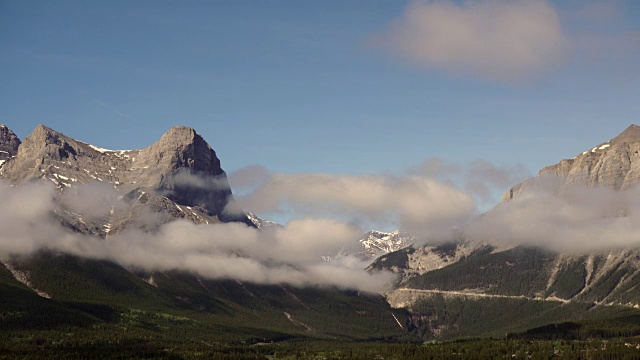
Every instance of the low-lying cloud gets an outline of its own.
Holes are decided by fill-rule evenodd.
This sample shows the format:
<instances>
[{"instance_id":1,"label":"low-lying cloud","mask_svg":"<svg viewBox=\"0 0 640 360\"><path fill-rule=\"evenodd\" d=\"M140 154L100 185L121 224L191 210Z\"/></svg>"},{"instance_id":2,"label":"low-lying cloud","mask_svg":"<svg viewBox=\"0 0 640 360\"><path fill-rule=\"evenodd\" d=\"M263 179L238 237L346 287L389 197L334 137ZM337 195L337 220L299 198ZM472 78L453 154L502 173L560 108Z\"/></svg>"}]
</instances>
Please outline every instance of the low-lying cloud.
<instances>
[{"instance_id":1,"label":"low-lying cloud","mask_svg":"<svg viewBox=\"0 0 640 360\"><path fill-rule=\"evenodd\" d=\"M565 61L571 46L556 10L547 0L465 0L460 3L449 0L417 0L410 3L402 17L393 22L385 34L376 40L385 47L418 65L441 70L457 74L472 75L491 80L512 82L530 78L553 69Z\"/></svg>"},{"instance_id":2,"label":"low-lying cloud","mask_svg":"<svg viewBox=\"0 0 640 360\"><path fill-rule=\"evenodd\" d=\"M78 234L62 227L54 212L60 209L56 203L60 197L55 188L47 182L36 182L12 188L0 182L0 256L29 255L41 250L60 252L87 258L111 260L128 268L149 271L182 270L213 279L228 278L263 284L285 283L298 286L317 285L351 288L367 291L380 291L392 281L394 276L388 273L371 274L363 270L367 264L356 259L346 258L330 262L323 261L321 255L334 254L344 247L352 245L364 231L354 225L328 219L299 219L291 221L283 227L260 231L241 223L203 224L197 225L185 220L180 220L159 226L152 233L131 228L104 239L96 236ZM102 205L105 198L116 194L102 189L102 196L79 198L74 195L62 195L63 199L72 196L75 207L92 211ZM79 185L77 192L84 193L86 185Z\"/></svg>"},{"instance_id":3,"label":"low-lying cloud","mask_svg":"<svg viewBox=\"0 0 640 360\"><path fill-rule=\"evenodd\" d=\"M480 159L464 164L448 163L436 158L431 158L406 170L404 175L347 175L325 174L273 174L263 167L252 166L239 170L231 175L235 182L254 185L244 187L245 193L236 197L240 207L261 214L295 213L313 217L328 216L347 220L367 228L399 228L412 233L420 240L426 242L450 241L456 229L475 216L478 207L498 197L512 185L530 176L528 170L522 166L499 166Z\"/></svg>"},{"instance_id":4,"label":"low-lying cloud","mask_svg":"<svg viewBox=\"0 0 640 360\"><path fill-rule=\"evenodd\" d=\"M503 165L499 166L488 161L480 159L477 159L466 164L446 163L442 160L437 158L429 158L417 166L411 168L408 172L412 174L436 179L460 186L466 191L471 194L478 200L483 203L489 202L495 194L496 191L503 192L509 187L526 179L531 177L531 173L522 165L510 166Z\"/></svg>"},{"instance_id":5,"label":"low-lying cloud","mask_svg":"<svg viewBox=\"0 0 640 360\"><path fill-rule=\"evenodd\" d=\"M501 203L485 213L477 216L478 204L495 198L496 193L501 194L514 184L529 176L528 170L521 166L498 166L482 159L465 164L449 163L433 158L408 169L406 176L305 174L273 174L252 192L239 198L242 206L260 213L270 214L293 209L296 213L311 216L327 214L353 222L371 224L375 227L389 225L411 232L422 242L434 243L459 240L461 236L469 240L502 245L523 245L538 246L563 252L580 253L640 246L640 187L618 192L606 187L583 187L566 184L563 179L551 175L538 177L528 182L523 192L510 201Z\"/></svg>"},{"instance_id":6,"label":"low-lying cloud","mask_svg":"<svg viewBox=\"0 0 640 360\"><path fill-rule=\"evenodd\" d=\"M271 176L271 172L265 167L261 165L253 164L237 170L228 175L228 181L232 188L236 191L239 189L242 191L248 188L251 189L258 187L268 181Z\"/></svg>"},{"instance_id":7,"label":"low-lying cloud","mask_svg":"<svg viewBox=\"0 0 640 360\"><path fill-rule=\"evenodd\" d=\"M507 202L503 203L469 223L464 229L466 236L472 240L507 245L525 245L538 246L562 252L581 253L593 251L616 250L640 246L640 187L622 191L616 191L608 187L587 187L567 184L555 176L545 176L536 179L528 185L524 192Z\"/></svg>"},{"instance_id":8,"label":"low-lying cloud","mask_svg":"<svg viewBox=\"0 0 640 360\"><path fill-rule=\"evenodd\" d=\"M497 166L481 161L462 166L431 159L408 170L406 176L373 175L273 174L260 171L260 181L251 183L258 187L239 200L247 210L270 213L292 209L298 215L282 227L271 227L261 231L241 223L195 224L183 219L164 224L154 215L148 221L158 221L152 232L130 227L105 239L73 232L63 227L55 214L63 208L89 219L103 219L110 210L125 211L130 204L111 187L98 184L79 185L61 194L48 182L29 183L15 188L0 182L0 256L27 255L42 250L61 252L88 258L110 260L128 268L149 271L182 270L213 279L229 278L262 284L320 285L374 291L380 291L395 278L390 273L369 273L363 270L368 264L351 257L343 257L330 262L323 261L321 256L337 254L344 248L352 248L366 231L372 229L359 224L387 224L415 234L421 240L433 243L459 239L461 235L470 240L506 245L532 245L570 253L640 247L640 187L618 192L608 188L568 186L558 177L546 176L527 183L524 192L480 216L476 216L476 187L466 184L458 188L450 177L472 178L486 187L501 186L522 175L523 169Z\"/></svg>"},{"instance_id":9,"label":"low-lying cloud","mask_svg":"<svg viewBox=\"0 0 640 360\"><path fill-rule=\"evenodd\" d=\"M213 176L206 174L195 174L188 170L180 170L174 174L170 179L173 186L181 188L191 188L211 190L225 190L230 188L226 178L223 176Z\"/></svg>"},{"instance_id":10,"label":"low-lying cloud","mask_svg":"<svg viewBox=\"0 0 640 360\"><path fill-rule=\"evenodd\" d=\"M289 211L310 216L325 215L340 216L354 222L375 226L398 227L415 234L426 241L438 241L449 239L452 228L470 218L475 213L475 205L472 197L454 186L434 179L421 176L349 175L317 174L273 174L269 180L248 195L238 197L239 204L244 208L260 213L273 213Z\"/></svg>"}]
</instances>

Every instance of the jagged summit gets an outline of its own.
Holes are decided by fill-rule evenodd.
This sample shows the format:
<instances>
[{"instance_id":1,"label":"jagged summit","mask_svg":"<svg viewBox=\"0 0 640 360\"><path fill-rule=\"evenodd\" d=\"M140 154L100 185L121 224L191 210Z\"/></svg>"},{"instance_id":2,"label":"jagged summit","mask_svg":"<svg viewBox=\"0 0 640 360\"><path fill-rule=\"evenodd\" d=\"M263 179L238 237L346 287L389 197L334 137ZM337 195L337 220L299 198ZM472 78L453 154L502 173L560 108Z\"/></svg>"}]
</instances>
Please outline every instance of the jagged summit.
<instances>
[{"instance_id":1,"label":"jagged summit","mask_svg":"<svg viewBox=\"0 0 640 360\"><path fill-rule=\"evenodd\" d=\"M220 167L220 162L215 153L208 143L192 128L184 126L174 126L168 131L155 143L143 151L153 157L159 157L159 162L167 166L174 167L183 167L191 169L193 171L202 172L210 175L217 176L223 173ZM168 153L168 157L160 155Z\"/></svg>"},{"instance_id":2,"label":"jagged summit","mask_svg":"<svg viewBox=\"0 0 640 360\"><path fill-rule=\"evenodd\" d=\"M34 130L0 168L0 177L17 184L42 178L50 180L62 191L80 184L96 182L110 184L123 196L143 201L157 211L169 212L172 217L187 217L198 222L223 221L240 221L252 224L244 214L228 214L225 210L233 197L224 172L214 150L194 129L184 126L174 126L154 144L146 148L135 150L107 150L74 139L43 125L38 125ZM5 132L0 128L0 135Z\"/></svg>"},{"instance_id":3,"label":"jagged summit","mask_svg":"<svg viewBox=\"0 0 640 360\"><path fill-rule=\"evenodd\" d=\"M146 148L135 150L107 150L74 139L43 125L38 125L17 150L17 157L7 164L7 169L12 168L10 179L16 183L42 177L51 169L50 162L59 162L69 171L81 165L84 173L75 174L73 178L82 183L95 180L112 182L117 185L134 184L145 187L153 187L165 182L173 173L186 171L199 176L220 176L224 174L220 166L220 162L215 153L204 139L191 128L183 126L177 126L170 129L154 144ZM61 164L56 164L55 168L59 170ZM33 163L38 164L34 169Z\"/></svg>"},{"instance_id":4,"label":"jagged summit","mask_svg":"<svg viewBox=\"0 0 640 360\"><path fill-rule=\"evenodd\" d=\"M568 184L588 186L606 186L618 190L623 190L640 183L640 126L632 124L616 137L583 152L572 159L565 159L556 164L543 168L536 177L548 175L555 175ZM529 179L511 188L503 197L503 201L511 199L517 196L530 186L533 179Z\"/></svg>"},{"instance_id":5,"label":"jagged summit","mask_svg":"<svg viewBox=\"0 0 640 360\"><path fill-rule=\"evenodd\" d=\"M38 124L34 129L32 133L33 134L46 134L50 133L55 134L61 134L43 124Z\"/></svg>"}]
</instances>

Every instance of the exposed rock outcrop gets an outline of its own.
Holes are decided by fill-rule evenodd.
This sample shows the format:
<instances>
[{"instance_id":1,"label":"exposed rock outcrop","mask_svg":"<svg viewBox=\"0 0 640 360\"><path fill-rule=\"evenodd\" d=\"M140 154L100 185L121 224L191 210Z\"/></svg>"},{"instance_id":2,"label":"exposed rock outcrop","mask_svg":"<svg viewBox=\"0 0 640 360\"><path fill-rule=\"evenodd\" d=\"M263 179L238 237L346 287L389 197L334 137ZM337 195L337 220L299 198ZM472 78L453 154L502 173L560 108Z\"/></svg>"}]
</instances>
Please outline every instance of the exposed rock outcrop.
<instances>
[{"instance_id":1,"label":"exposed rock outcrop","mask_svg":"<svg viewBox=\"0 0 640 360\"><path fill-rule=\"evenodd\" d=\"M114 187L118 194L130 204L125 212L112 210L109 216L98 219L83 219L62 205L56 213L64 222L81 231L106 236L122 229L128 224L134 223L145 229L145 220L151 212L161 223L177 218L184 218L200 223L239 221L254 226L243 212L231 213L226 207L233 202L232 193L215 152L205 140L191 128L183 126L172 127L160 140L149 147L137 150L107 150L70 138L43 125L38 125L19 147L6 152L12 155L0 170L0 177L16 185L43 178L52 181L61 192L75 188L79 184L97 183ZM15 140L3 140L3 144L16 144Z\"/></svg>"},{"instance_id":2,"label":"exposed rock outcrop","mask_svg":"<svg viewBox=\"0 0 640 360\"><path fill-rule=\"evenodd\" d=\"M19 146L21 142L14 132L4 125L0 124L0 167L7 160L16 155Z\"/></svg>"},{"instance_id":3,"label":"exposed rock outcrop","mask_svg":"<svg viewBox=\"0 0 640 360\"><path fill-rule=\"evenodd\" d=\"M607 186L617 190L623 190L640 183L640 125L631 125L614 139L596 146L578 155L572 159L565 159L554 165L545 167L538 173L537 178L547 175L555 175L567 184L589 186ZM534 178L525 181L512 187L503 197L503 201L509 200L519 195L533 184Z\"/></svg>"}]
</instances>

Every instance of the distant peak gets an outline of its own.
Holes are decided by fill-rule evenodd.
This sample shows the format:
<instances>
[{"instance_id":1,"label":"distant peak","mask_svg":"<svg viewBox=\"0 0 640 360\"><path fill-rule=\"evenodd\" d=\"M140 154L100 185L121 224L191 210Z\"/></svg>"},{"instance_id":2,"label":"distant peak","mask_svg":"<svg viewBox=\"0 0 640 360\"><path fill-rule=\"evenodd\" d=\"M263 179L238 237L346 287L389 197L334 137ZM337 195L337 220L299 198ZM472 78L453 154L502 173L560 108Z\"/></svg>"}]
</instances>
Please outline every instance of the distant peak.
<instances>
[{"instance_id":1,"label":"distant peak","mask_svg":"<svg viewBox=\"0 0 640 360\"><path fill-rule=\"evenodd\" d=\"M621 133L613 139L614 141L621 142L640 142L640 126L633 124L632 124Z\"/></svg>"},{"instance_id":2,"label":"distant peak","mask_svg":"<svg viewBox=\"0 0 640 360\"><path fill-rule=\"evenodd\" d=\"M54 130L42 124L38 124L34 129L34 132L55 132Z\"/></svg>"},{"instance_id":3,"label":"distant peak","mask_svg":"<svg viewBox=\"0 0 640 360\"><path fill-rule=\"evenodd\" d=\"M169 136L182 136L193 137L196 133L194 129L190 127L186 126L172 126L163 136L171 135Z\"/></svg>"},{"instance_id":4,"label":"distant peak","mask_svg":"<svg viewBox=\"0 0 640 360\"><path fill-rule=\"evenodd\" d=\"M15 135L12 130L5 125L4 124L0 124L0 131L3 131L1 132L9 134L13 134Z\"/></svg>"},{"instance_id":5,"label":"distant peak","mask_svg":"<svg viewBox=\"0 0 640 360\"><path fill-rule=\"evenodd\" d=\"M31 140L40 139L53 138L57 137L64 136L64 135L42 124L40 124L36 126L32 132L32 133L26 138Z\"/></svg>"},{"instance_id":6,"label":"distant peak","mask_svg":"<svg viewBox=\"0 0 640 360\"><path fill-rule=\"evenodd\" d=\"M210 147L204 139L193 128L185 126L174 126L165 133L156 144L162 147L179 148L186 146L195 146L199 148L202 147L205 149Z\"/></svg>"}]
</instances>

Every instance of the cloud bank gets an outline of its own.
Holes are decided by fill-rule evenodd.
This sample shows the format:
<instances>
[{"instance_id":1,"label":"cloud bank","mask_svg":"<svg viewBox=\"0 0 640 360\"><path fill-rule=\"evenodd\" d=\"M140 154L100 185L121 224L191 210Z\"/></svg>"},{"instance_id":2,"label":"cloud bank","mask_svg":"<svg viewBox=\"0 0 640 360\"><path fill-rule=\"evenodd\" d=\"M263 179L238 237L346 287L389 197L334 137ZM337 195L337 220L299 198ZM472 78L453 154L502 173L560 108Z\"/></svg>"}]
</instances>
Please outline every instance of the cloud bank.
<instances>
[{"instance_id":1,"label":"cloud bank","mask_svg":"<svg viewBox=\"0 0 640 360\"><path fill-rule=\"evenodd\" d=\"M410 174L433 178L453 184L457 184L481 202L485 203L491 200L496 191L503 192L512 185L531 177L530 173L523 165L509 166L499 166L485 160L477 159L466 164L446 163L440 159L436 158L429 158L420 164L408 170Z\"/></svg>"},{"instance_id":2,"label":"cloud bank","mask_svg":"<svg viewBox=\"0 0 640 360\"><path fill-rule=\"evenodd\" d=\"M127 229L106 239L76 233L64 228L54 214L60 200L55 188L46 182L24 184L16 189L0 182L0 256L7 257L13 255L29 255L41 250L46 250L80 256L86 258L111 260L127 268L149 271L181 270L191 272L210 279L230 278L262 284L274 284L285 283L297 286L317 285L356 289L373 292L380 291L393 280L394 276L388 273L371 274L363 270L367 264L352 258L345 258L330 262L323 261L321 255L335 252L359 239L363 231L355 226L328 219L300 219L292 221L283 227L260 231L240 223L197 225L188 221L180 220L161 225L154 232L147 232L136 229ZM116 194L101 188L100 196L79 197L75 194L63 195L63 204L69 197L76 208L93 211L104 205L104 199ZM84 185L78 186L78 194L86 193L98 184L90 184L88 189L83 189Z\"/></svg>"},{"instance_id":3,"label":"cloud bank","mask_svg":"<svg viewBox=\"0 0 640 360\"><path fill-rule=\"evenodd\" d=\"M474 240L507 245L525 245L538 246L566 253L580 253L626 249L640 246L640 188L636 187L628 190L616 191L607 187L589 187L569 185L555 176L545 176L535 179L521 195L496 207L490 211L475 219L464 228L464 232L467 237Z\"/></svg>"},{"instance_id":4,"label":"cloud bank","mask_svg":"<svg viewBox=\"0 0 640 360\"><path fill-rule=\"evenodd\" d=\"M377 41L392 52L405 58L417 65L445 71L456 74L471 75L495 81L508 82L526 80L553 69L562 64L566 59L571 45L561 23L559 15L555 8L545 0L465 0L460 3L449 0L416 0L409 5L402 16L394 21L386 31Z\"/></svg>"},{"instance_id":5,"label":"cloud bank","mask_svg":"<svg viewBox=\"0 0 640 360\"><path fill-rule=\"evenodd\" d=\"M426 241L438 242L450 238L452 229L475 214L475 205L472 197L468 194L452 185L430 178L421 176L349 175L315 174L273 174L269 179L248 195L238 197L238 202L242 207L258 213L275 213L290 210L296 213L315 216L322 215L340 216L353 222L366 224L370 226L387 226L398 227L415 234Z\"/></svg>"},{"instance_id":6,"label":"cloud bank","mask_svg":"<svg viewBox=\"0 0 640 360\"><path fill-rule=\"evenodd\" d=\"M156 215L148 219L157 222L151 231L129 228L105 239L73 232L63 227L55 214L61 206L84 217L103 219L111 209L126 210L129 205L109 186L90 184L67 190L61 196L49 182L30 183L14 188L0 182L0 256L27 255L42 250L66 253L87 258L110 260L128 268L149 271L182 270L212 279L231 278L252 283L333 286L376 292L384 289L395 277L388 273L369 273L363 270L367 264L349 256L325 263L321 257L352 247L367 229L357 225L359 221L387 223L413 233L423 240L431 243L458 240L461 235L470 240L506 245L532 245L572 253L640 247L640 187L620 192L604 188L570 186L557 177L547 176L537 178L517 197L479 216L475 212L476 182L483 187L499 187L522 175L521 168L500 167L480 160L466 165L448 164L436 159L430 159L408 171L406 176L374 175L272 174L265 170L239 172L248 176L259 176L257 183L242 179L256 188L241 199L243 207L252 211L274 212L292 208L299 216L282 227L271 227L261 231L241 223L197 225L183 219L164 224ZM456 187L451 179L456 176L463 180L463 187Z\"/></svg>"},{"instance_id":7,"label":"cloud bank","mask_svg":"<svg viewBox=\"0 0 640 360\"><path fill-rule=\"evenodd\" d=\"M618 192L605 187L583 187L567 184L561 178L551 175L534 178L522 194L508 202L501 203L485 213L477 216L478 203L485 201L497 192L502 193L512 185L530 176L523 166L498 166L482 159L465 164L448 163L436 158L432 158L406 170L407 176L304 174L272 174L267 178L262 173L259 187L240 199L242 206L260 213L274 213L288 209L311 216L329 214L358 224L363 219L378 226L385 223L413 233L423 242L433 243L459 240L461 236L469 240L509 246L523 245L538 246L561 252L580 253L628 248L640 246L640 187Z\"/></svg>"}]
</instances>

